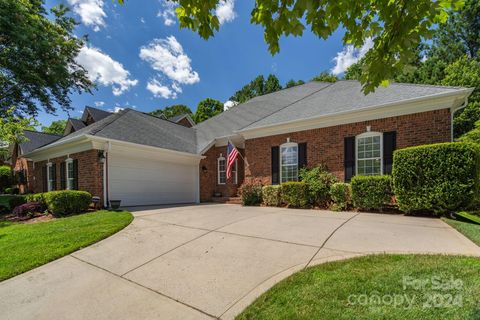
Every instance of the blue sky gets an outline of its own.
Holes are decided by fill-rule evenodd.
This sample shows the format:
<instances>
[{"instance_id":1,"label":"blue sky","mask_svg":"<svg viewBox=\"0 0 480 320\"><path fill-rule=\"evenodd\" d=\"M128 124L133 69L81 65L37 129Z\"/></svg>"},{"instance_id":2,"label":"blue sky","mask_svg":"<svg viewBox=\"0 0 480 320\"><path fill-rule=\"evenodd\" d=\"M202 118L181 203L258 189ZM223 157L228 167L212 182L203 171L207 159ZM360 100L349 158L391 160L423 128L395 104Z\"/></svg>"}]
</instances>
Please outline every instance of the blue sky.
<instances>
[{"instance_id":1,"label":"blue sky","mask_svg":"<svg viewBox=\"0 0 480 320\"><path fill-rule=\"evenodd\" d=\"M275 74L283 84L290 79L308 80L322 71L335 69L336 74L340 72L349 64L355 61L364 52L351 48L344 48L342 44L342 32L338 31L325 42L307 31L303 37L281 39L281 53L271 57L264 42L262 27L249 24L253 1L228 0L217 11L222 23L220 30L214 37L206 41L190 30L180 30L172 11L172 6L162 0L127 0L125 5L119 5L109 0L46 0L47 8L63 3L72 8L72 14L80 23L76 30L77 36L88 35L88 44L81 52L78 59L87 69L99 87L91 94L73 95L71 117L79 117L85 105L96 106L105 110L113 110L117 107L128 107L143 111L148 111L179 103L186 104L194 111L199 101L209 97L225 102L232 94L259 74ZM59 111L57 117L41 113L38 120L46 126L52 121L68 117L65 113Z\"/></svg>"}]
</instances>

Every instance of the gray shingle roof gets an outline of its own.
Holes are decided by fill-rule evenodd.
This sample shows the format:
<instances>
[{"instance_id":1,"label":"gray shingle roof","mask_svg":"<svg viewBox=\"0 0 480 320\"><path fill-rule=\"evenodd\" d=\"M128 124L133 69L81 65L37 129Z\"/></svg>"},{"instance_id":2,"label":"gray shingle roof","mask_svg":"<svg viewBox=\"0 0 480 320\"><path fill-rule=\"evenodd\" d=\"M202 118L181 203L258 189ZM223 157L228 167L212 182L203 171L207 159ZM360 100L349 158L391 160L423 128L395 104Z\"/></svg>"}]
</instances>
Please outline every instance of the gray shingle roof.
<instances>
[{"instance_id":1,"label":"gray shingle roof","mask_svg":"<svg viewBox=\"0 0 480 320\"><path fill-rule=\"evenodd\" d=\"M387 87L378 87L374 93L364 95L361 89L361 84L357 81L349 81L347 80L334 83L324 89L313 94L267 117L265 117L244 127L245 130L269 126L285 122L297 121L344 112L355 111L371 107L439 94L454 92L465 88L441 86L392 83Z\"/></svg>"},{"instance_id":2,"label":"gray shingle roof","mask_svg":"<svg viewBox=\"0 0 480 320\"><path fill-rule=\"evenodd\" d=\"M95 122L99 121L111 115L112 113L110 112L95 108L87 106L86 105L82 118L83 121L86 121L87 117L87 113L89 113L92 117Z\"/></svg>"},{"instance_id":3,"label":"gray shingle roof","mask_svg":"<svg viewBox=\"0 0 480 320\"><path fill-rule=\"evenodd\" d=\"M25 130L24 135L26 138L28 140L19 144L21 154L25 154L45 145L58 140L63 137L60 135L56 135L33 131Z\"/></svg>"},{"instance_id":4,"label":"gray shingle roof","mask_svg":"<svg viewBox=\"0 0 480 320\"><path fill-rule=\"evenodd\" d=\"M84 122L78 119L73 118L69 118L68 120L71 124L74 130L76 131L81 129L85 127L86 126Z\"/></svg>"},{"instance_id":5,"label":"gray shingle roof","mask_svg":"<svg viewBox=\"0 0 480 320\"><path fill-rule=\"evenodd\" d=\"M301 86L297 86L254 98L244 103L231 108L210 119L200 123L193 127L197 130L197 136L198 150L201 151L211 143L215 138L222 137L233 134L234 131L241 129L288 106L293 103L329 86L331 83L315 82L311 82Z\"/></svg>"},{"instance_id":6,"label":"gray shingle roof","mask_svg":"<svg viewBox=\"0 0 480 320\"><path fill-rule=\"evenodd\" d=\"M107 117L75 132L59 140L61 142L85 134L90 135L156 147L190 153L196 153L195 134L195 130L182 126L176 124L166 120L130 109L126 109L118 113L111 114Z\"/></svg>"}]
</instances>

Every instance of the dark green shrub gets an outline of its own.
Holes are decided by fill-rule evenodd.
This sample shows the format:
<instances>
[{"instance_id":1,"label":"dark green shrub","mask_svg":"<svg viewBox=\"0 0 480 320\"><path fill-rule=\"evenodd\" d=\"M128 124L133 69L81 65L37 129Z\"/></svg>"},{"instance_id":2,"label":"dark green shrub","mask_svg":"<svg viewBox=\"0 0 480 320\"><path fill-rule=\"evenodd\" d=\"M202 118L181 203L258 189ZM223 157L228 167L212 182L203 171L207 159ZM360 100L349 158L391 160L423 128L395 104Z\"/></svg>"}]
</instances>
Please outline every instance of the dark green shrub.
<instances>
[{"instance_id":1,"label":"dark green shrub","mask_svg":"<svg viewBox=\"0 0 480 320\"><path fill-rule=\"evenodd\" d=\"M347 183L335 183L331 186L330 193L332 198L333 204L331 208L334 211L340 211L348 209L352 202L351 189L351 185Z\"/></svg>"},{"instance_id":2,"label":"dark green shrub","mask_svg":"<svg viewBox=\"0 0 480 320\"><path fill-rule=\"evenodd\" d=\"M18 206L19 206L27 202L24 196L12 196L9 200L9 206L11 210L12 210Z\"/></svg>"},{"instance_id":3,"label":"dark green shrub","mask_svg":"<svg viewBox=\"0 0 480 320\"><path fill-rule=\"evenodd\" d=\"M5 188L4 191L5 194L13 194L13 188L9 187L7 188Z\"/></svg>"},{"instance_id":4,"label":"dark green shrub","mask_svg":"<svg viewBox=\"0 0 480 320\"><path fill-rule=\"evenodd\" d=\"M262 202L262 184L259 182L247 182L243 184L242 185L239 191L241 196L242 204L245 206L249 206L260 205Z\"/></svg>"},{"instance_id":5,"label":"dark green shrub","mask_svg":"<svg viewBox=\"0 0 480 320\"><path fill-rule=\"evenodd\" d=\"M309 201L308 185L304 182L286 182L281 185L281 196L282 202L290 207L297 208L303 208L308 207Z\"/></svg>"},{"instance_id":6,"label":"dark green shrub","mask_svg":"<svg viewBox=\"0 0 480 320\"><path fill-rule=\"evenodd\" d=\"M262 191L262 193L263 203L268 206L280 206L281 204L281 186L279 185L266 185L268 186L263 186Z\"/></svg>"},{"instance_id":7,"label":"dark green shrub","mask_svg":"<svg viewBox=\"0 0 480 320\"><path fill-rule=\"evenodd\" d=\"M418 211L428 211L437 214L442 214L455 211L469 207L473 202L477 200L479 189L480 157L480 150L478 145L470 143L442 143L408 148L395 151L393 163L393 184L398 205L401 210L408 213Z\"/></svg>"},{"instance_id":8,"label":"dark green shrub","mask_svg":"<svg viewBox=\"0 0 480 320\"><path fill-rule=\"evenodd\" d=\"M322 207L327 207L331 200L330 189L333 184L337 182L337 178L333 174L329 172L323 167L316 167L312 169L302 169L300 172L300 179L308 185L309 204L316 205Z\"/></svg>"},{"instance_id":9,"label":"dark green shrub","mask_svg":"<svg viewBox=\"0 0 480 320\"><path fill-rule=\"evenodd\" d=\"M53 215L58 216L62 216L71 214L82 213L87 211L92 200L92 197L90 193L83 191L65 190L61 191L53 191L42 194L48 209Z\"/></svg>"},{"instance_id":10,"label":"dark green shrub","mask_svg":"<svg viewBox=\"0 0 480 320\"><path fill-rule=\"evenodd\" d=\"M12 171L10 166L8 166L2 165L4 166L0 166L0 191L5 189L5 193L8 193L5 188L9 187L12 183L12 179L11 181L12 175Z\"/></svg>"},{"instance_id":11,"label":"dark green shrub","mask_svg":"<svg viewBox=\"0 0 480 320\"><path fill-rule=\"evenodd\" d=\"M351 181L352 195L353 205L357 208L363 210L382 210L387 205L391 203L393 193L392 190L392 177L387 175L382 176L354 176Z\"/></svg>"}]
</instances>

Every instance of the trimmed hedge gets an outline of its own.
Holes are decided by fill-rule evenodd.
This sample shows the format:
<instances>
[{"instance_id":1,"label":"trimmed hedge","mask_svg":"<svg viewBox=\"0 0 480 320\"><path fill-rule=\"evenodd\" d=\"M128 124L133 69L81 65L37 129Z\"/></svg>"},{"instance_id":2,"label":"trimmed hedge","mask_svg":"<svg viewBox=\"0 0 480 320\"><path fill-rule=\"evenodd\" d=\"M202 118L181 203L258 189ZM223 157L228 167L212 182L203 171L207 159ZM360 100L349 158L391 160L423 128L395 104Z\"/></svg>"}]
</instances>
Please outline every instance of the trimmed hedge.
<instances>
[{"instance_id":1,"label":"trimmed hedge","mask_svg":"<svg viewBox=\"0 0 480 320\"><path fill-rule=\"evenodd\" d=\"M478 199L480 166L480 147L474 143L448 143L436 144L407 148L395 151L393 163L393 181L396 198L400 210L408 213L416 211L428 211L437 214L441 214L467 208Z\"/></svg>"},{"instance_id":2,"label":"trimmed hedge","mask_svg":"<svg viewBox=\"0 0 480 320\"><path fill-rule=\"evenodd\" d=\"M331 207L332 211L340 211L348 209L352 202L351 185L347 183L336 183L331 186L330 191L333 203Z\"/></svg>"},{"instance_id":3,"label":"trimmed hedge","mask_svg":"<svg viewBox=\"0 0 480 320\"><path fill-rule=\"evenodd\" d=\"M393 193L392 190L392 177L387 175L381 176L354 176L351 181L352 195L353 204L357 208L363 210L382 210L386 205L390 204Z\"/></svg>"},{"instance_id":4,"label":"trimmed hedge","mask_svg":"<svg viewBox=\"0 0 480 320\"><path fill-rule=\"evenodd\" d=\"M262 187L262 193L263 203L268 206L280 206L282 202L281 201L281 186L279 185L268 185Z\"/></svg>"},{"instance_id":5,"label":"trimmed hedge","mask_svg":"<svg viewBox=\"0 0 480 320\"><path fill-rule=\"evenodd\" d=\"M305 182L288 182L281 184L281 196L282 202L290 207L297 208L303 208L307 207L309 203L309 199L308 186Z\"/></svg>"},{"instance_id":6,"label":"trimmed hedge","mask_svg":"<svg viewBox=\"0 0 480 320\"><path fill-rule=\"evenodd\" d=\"M337 182L337 178L333 174L329 172L323 167L317 167L310 169L301 169L300 174L301 181L305 182L308 186L309 203L321 207L327 207L331 201L330 189L333 184Z\"/></svg>"},{"instance_id":7,"label":"trimmed hedge","mask_svg":"<svg viewBox=\"0 0 480 320\"><path fill-rule=\"evenodd\" d=\"M0 166L0 192L5 189L5 194L6 193L8 193L6 189L8 189L7 187L11 185L12 183L11 179L12 171L11 167L9 166L4 165Z\"/></svg>"},{"instance_id":8,"label":"trimmed hedge","mask_svg":"<svg viewBox=\"0 0 480 320\"><path fill-rule=\"evenodd\" d=\"M56 216L63 216L73 214L86 212L88 209L92 201L92 197L90 193L84 191L68 190L63 190L61 191L52 191L44 193L29 195L26 197L28 202L39 202L44 203L49 211Z\"/></svg>"},{"instance_id":9,"label":"trimmed hedge","mask_svg":"<svg viewBox=\"0 0 480 320\"><path fill-rule=\"evenodd\" d=\"M246 206L250 206L259 205L262 203L262 184L258 182L248 182L241 185L240 190L239 190L241 197L242 205Z\"/></svg>"}]
</instances>

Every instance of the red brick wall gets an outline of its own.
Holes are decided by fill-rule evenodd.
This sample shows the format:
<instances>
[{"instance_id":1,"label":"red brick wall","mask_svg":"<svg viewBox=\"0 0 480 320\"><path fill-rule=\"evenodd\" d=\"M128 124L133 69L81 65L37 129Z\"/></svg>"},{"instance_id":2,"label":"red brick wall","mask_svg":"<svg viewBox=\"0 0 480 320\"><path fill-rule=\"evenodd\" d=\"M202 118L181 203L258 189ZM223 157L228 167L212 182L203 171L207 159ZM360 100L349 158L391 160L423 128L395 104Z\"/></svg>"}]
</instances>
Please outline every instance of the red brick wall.
<instances>
[{"instance_id":1,"label":"red brick wall","mask_svg":"<svg viewBox=\"0 0 480 320\"><path fill-rule=\"evenodd\" d=\"M266 183L271 183L271 147L280 145L286 142L287 138L298 143L307 142L307 166L312 167L323 164L340 179L344 179L344 138L357 135L366 132L366 126L371 126L371 131L384 132L397 131L397 149L418 145L450 141L451 119L449 108L433 111L370 121L366 121L350 124L277 135L246 140L245 145L245 157L249 165L245 170L245 179L259 178Z\"/></svg>"},{"instance_id":2,"label":"red brick wall","mask_svg":"<svg viewBox=\"0 0 480 320\"><path fill-rule=\"evenodd\" d=\"M94 149L69 155L71 159L78 159L78 189L84 191L90 192L93 196L100 196L103 204L103 164L99 163L98 156L98 150ZM42 169L47 163L47 161L42 161L40 162L35 162L35 166L34 173L35 179L33 187L35 192L44 192L43 187L43 174ZM67 157L66 155L61 157L50 159L51 162L56 164L56 189L60 190L61 186L60 163L66 161Z\"/></svg>"},{"instance_id":3,"label":"red brick wall","mask_svg":"<svg viewBox=\"0 0 480 320\"><path fill-rule=\"evenodd\" d=\"M15 162L14 171L16 172L24 170L26 175L27 183L25 184L18 185L19 189L20 189L20 193L25 193L32 192L33 190L34 172L33 167L33 162L28 160L24 158L16 158L15 156Z\"/></svg>"},{"instance_id":4,"label":"red brick wall","mask_svg":"<svg viewBox=\"0 0 480 320\"><path fill-rule=\"evenodd\" d=\"M203 155L207 158L200 160L200 201L210 201L215 192L221 192L223 196L227 197L236 196L238 187L243 183L244 175L244 169L243 160L238 156L238 184L233 184L233 178L227 179L227 183L224 185L218 185L217 159L221 154L226 158L227 150L226 146L224 147L212 147ZM240 153L244 154L244 149L238 149Z\"/></svg>"}]
</instances>

